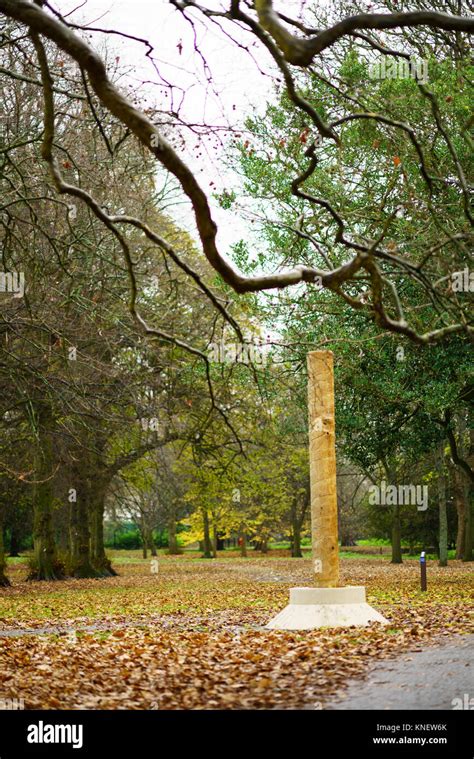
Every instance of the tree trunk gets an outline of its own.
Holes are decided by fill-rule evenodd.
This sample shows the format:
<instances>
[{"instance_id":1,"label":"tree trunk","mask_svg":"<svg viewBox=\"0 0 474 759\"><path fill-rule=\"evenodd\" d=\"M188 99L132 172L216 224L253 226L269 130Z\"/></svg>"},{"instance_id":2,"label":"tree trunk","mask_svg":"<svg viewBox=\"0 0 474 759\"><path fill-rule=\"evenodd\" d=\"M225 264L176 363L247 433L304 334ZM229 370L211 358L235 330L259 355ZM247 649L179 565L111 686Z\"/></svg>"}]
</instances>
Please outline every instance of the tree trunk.
<instances>
[{"instance_id":1,"label":"tree trunk","mask_svg":"<svg viewBox=\"0 0 474 759\"><path fill-rule=\"evenodd\" d=\"M241 557L247 557L247 535L244 527L242 527L240 531L240 553Z\"/></svg>"},{"instance_id":2,"label":"tree trunk","mask_svg":"<svg viewBox=\"0 0 474 759\"><path fill-rule=\"evenodd\" d=\"M36 486L34 502L33 537L34 547L34 565L29 576L32 580L54 580L61 578L61 573L58 568L52 521L51 506L52 495L49 483L42 482Z\"/></svg>"},{"instance_id":3,"label":"tree trunk","mask_svg":"<svg viewBox=\"0 0 474 759\"><path fill-rule=\"evenodd\" d=\"M447 508L446 501L446 482L444 468L444 443L441 444L436 454L436 464L438 471L437 487L438 495L439 517L439 566L444 567L448 565L448 547L447 549L448 537Z\"/></svg>"},{"instance_id":4,"label":"tree trunk","mask_svg":"<svg viewBox=\"0 0 474 759\"><path fill-rule=\"evenodd\" d=\"M20 557L20 541L18 537L17 529L13 526L10 533L10 544L9 557Z\"/></svg>"},{"instance_id":5,"label":"tree trunk","mask_svg":"<svg viewBox=\"0 0 474 759\"><path fill-rule=\"evenodd\" d=\"M174 511L168 520L168 554L172 555L176 555L180 553L177 540L176 525L176 520Z\"/></svg>"},{"instance_id":6,"label":"tree trunk","mask_svg":"<svg viewBox=\"0 0 474 759\"><path fill-rule=\"evenodd\" d=\"M63 575L57 559L52 518L52 502L53 498L51 476L54 471L53 458L53 449L51 433L52 421L49 410L42 406L38 407L38 432L36 458L36 477L37 483L34 487L33 506L34 510L33 523L33 533L34 555L29 580L53 580L60 579Z\"/></svg>"},{"instance_id":7,"label":"tree trunk","mask_svg":"<svg viewBox=\"0 0 474 759\"><path fill-rule=\"evenodd\" d=\"M91 495L90 506L91 557L91 560L97 576L103 577L112 576L117 576L117 572L113 568L110 560L106 555L104 543L104 535L103 524L104 520L105 498L107 489L105 485L96 485Z\"/></svg>"},{"instance_id":8,"label":"tree trunk","mask_svg":"<svg viewBox=\"0 0 474 759\"><path fill-rule=\"evenodd\" d=\"M465 542L465 512L466 508L465 495L463 485L463 477L457 466L450 466L452 478L451 476L457 519L457 525L456 548L455 559L462 559L464 554Z\"/></svg>"},{"instance_id":9,"label":"tree trunk","mask_svg":"<svg viewBox=\"0 0 474 759\"><path fill-rule=\"evenodd\" d=\"M293 500L291 506L291 523L292 531L291 554L292 558L302 558L301 543L301 525L297 517L297 507L296 500Z\"/></svg>"},{"instance_id":10,"label":"tree trunk","mask_svg":"<svg viewBox=\"0 0 474 759\"><path fill-rule=\"evenodd\" d=\"M3 523L2 506L0 506L0 586L3 587L10 585L10 581L6 575L6 560L4 550L4 542Z\"/></svg>"},{"instance_id":11,"label":"tree trunk","mask_svg":"<svg viewBox=\"0 0 474 759\"><path fill-rule=\"evenodd\" d=\"M147 541L150 552L152 557L156 557L157 555L157 551L155 543L153 536L153 530L148 528L147 533Z\"/></svg>"},{"instance_id":12,"label":"tree trunk","mask_svg":"<svg viewBox=\"0 0 474 759\"><path fill-rule=\"evenodd\" d=\"M474 528L474 518L473 514L474 504L474 488L466 480L464 485L465 499L465 539L463 561L467 562L474 560L473 552L474 534L473 536Z\"/></svg>"},{"instance_id":13,"label":"tree trunk","mask_svg":"<svg viewBox=\"0 0 474 759\"><path fill-rule=\"evenodd\" d=\"M391 564L403 564L401 544L401 529L400 504L397 503L396 505L392 506L392 517L391 540ZM382 459L382 463L389 483L394 483L396 480L396 471L386 460Z\"/></svg>"},{"instance_id":14,"label":"tree trunk","mask_svg":"<svg viewBox=\"0 0 474 759\"><path fill-rule=\"evenodd\" d=\"M212 543L210 535L210 531L209 516L207 510L203 508L202 512L203 518L204 540L204 550L202 558L210 559L213 558L212 553Z\"/></svg>"},{"instance_id":15,"label":"tree trunk","mask_svg":"<svg viewBox=\"0 0 474 759\"><path fill-rule=\"evenodd\" d=\"M464 507L464 547L462 559L466 563L474 560L473 552L474 534L474 486L472 481L463 469L460 474L460 478ZM471 427L468 431L465 417L461 413L457 420L457 425L459 433L458 446L459 452L463 459L472 462L472 451L474 450L473 439L474 432Z\"/></svg>"},{"instance_id":16,"label":"tree trunk","mask_svg":"<svg viewBox=\"0 0 474 759\"><path fill-rule=\"evenodd\" d=\"M391 564L402 564L401 537L400 510L399 503L395 506L393 506L392 517L392 530L391 539L392 549Z\"/></svg>"},{"instance_id":17,"label":"tree trunk","mask_svg":"<svg viewBox=\"0 0 474 759\"><path fill-rule=\"evenodd\" d=\"M142 555L143 559L147 559L148 555L148 529L143 512L140 516L139 525L138 523L139 528L142 545Z\"/></svg>"},{"instance_id":18,"label":"tree trunk","mask_svg":"<svg viewBox=\"0 0 474 759\"><path fill-rule=\"evenodd\" d=\"M213 558L217 558L217 529L215 524L213 527L213 533L212 548Z\"/></svg>"},{"instance_id":19,"label":"tree trunk","mask_svg":"<svg viewBox=\"0 0 474 759\"><path fill-rule=\"evenodd\" d=\"M89 523L90 482L84 482L78 489L75 501L70 502L70 574L76 578L90 578L97 577L97 573L92 565L91 558L91 545Z\"/></svg>"}]
</instances>

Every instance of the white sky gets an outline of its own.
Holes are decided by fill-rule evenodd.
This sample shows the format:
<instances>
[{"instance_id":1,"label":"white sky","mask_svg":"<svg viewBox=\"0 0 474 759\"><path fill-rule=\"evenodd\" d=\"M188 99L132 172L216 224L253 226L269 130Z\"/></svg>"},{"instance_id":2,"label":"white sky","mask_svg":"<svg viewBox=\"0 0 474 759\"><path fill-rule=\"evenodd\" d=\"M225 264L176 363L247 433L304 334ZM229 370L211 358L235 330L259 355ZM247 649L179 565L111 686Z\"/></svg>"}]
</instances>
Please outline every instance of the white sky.
<instances>
[{"instance_id":1,"label":"white sky","mask_svg":"<svg viewBox=\"0 0 474 759\"><path fill-rule=\"evenodd\" d=\"M193 28L167 0L89 0L67 20L105 29L113 29L148 40L154 47L154 54L161 76L186 92L179 112L185 120L212 124L219 127L242 125L246 115L256 109L262 113L268 100L274 98L272 78L259 72L259 65L266 72L272 71L274 65L269 56L255 45L254 38L239 31L235 25L227 24L226 29L242 43L251 45L258 56L258 66L252 61L251 56L229 40L217 26L207 21L197 12L191 13L197 22ZM230 135L222 133L223 146L217 141L200 141L205 147L200 156L196 155L197 140L186 133L186 145L180 152L208 194L219 229L218 243L222 253L228 251L230 244L249 235L248 225L233 214L223 211L211 197L211 193L235 187L235 177L225 173L219 160L226 145L232 141ZM130 69L130 76L140 94L149 97L149 103L168 109L170 101L158 85L159 78L150 60L146 58L146 46L114 35L108 38L120 57L120 64ZM200 57L194 50L194 29L197 34L197 43L211 71L212 81L208 83ZM173 214L193 233L192 215L181 208ZM63 16L78 6L76 0L62 0L56 4ZM96 33L89 42L99 47L104 36ZM284 5L298 8L301 3L293 1ZM174 106L179 102L181 95L177 89Z\"/></svg>"}]
</instances>

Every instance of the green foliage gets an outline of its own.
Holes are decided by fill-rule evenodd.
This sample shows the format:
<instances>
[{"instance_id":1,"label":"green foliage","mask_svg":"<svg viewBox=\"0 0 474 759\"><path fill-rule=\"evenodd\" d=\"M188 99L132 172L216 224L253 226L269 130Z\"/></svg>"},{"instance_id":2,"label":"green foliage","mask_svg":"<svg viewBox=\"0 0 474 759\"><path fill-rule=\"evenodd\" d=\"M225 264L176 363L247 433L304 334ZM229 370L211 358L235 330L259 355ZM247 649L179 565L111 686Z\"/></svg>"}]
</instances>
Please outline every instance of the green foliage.
<instances>
[{"instance_id":1,"label":"green foliage","mask_svg":"<svg viewBox=\"0 0 474 759\"><path fill-rule=\"evenodd\" d=\"M115 531L112 537L110 537L105 543L106 547L127 550L131 550L141 548L142 544L142 539L139 530L135 528L130 528L132 529Z\"/></svg>"}]
</instances>

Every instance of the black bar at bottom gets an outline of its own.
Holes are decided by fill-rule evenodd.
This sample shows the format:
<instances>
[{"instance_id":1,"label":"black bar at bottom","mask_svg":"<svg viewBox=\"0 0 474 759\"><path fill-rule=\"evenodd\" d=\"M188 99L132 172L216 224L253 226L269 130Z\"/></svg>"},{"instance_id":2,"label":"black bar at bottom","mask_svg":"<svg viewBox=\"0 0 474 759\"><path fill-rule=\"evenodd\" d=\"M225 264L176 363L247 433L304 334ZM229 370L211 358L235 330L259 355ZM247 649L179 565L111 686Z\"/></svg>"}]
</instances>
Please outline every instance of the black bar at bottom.
<instances>
[{"instance_id":1,"label":"black bar at bottom","mask_svg":"<svg viewBox=\"0 0 474 759\"><path fill-rule=\"evenodd\" d=\"M225 753L231 746L244 755L250 746L254 757L259 750L267 757L273 750L280 755L289 750L294 757L352 756L354 751L372 757L451 757L461 759L474 757L471 711L388 711L260 710L256 711L6 711L0 712L0 759L22 759L30 757L80 757L111 756L115 759L136 757L138 751L144 755L152 756L170 752L171 747L178 748L181 755L186 752Z\"/></svg>"}]
</instances>

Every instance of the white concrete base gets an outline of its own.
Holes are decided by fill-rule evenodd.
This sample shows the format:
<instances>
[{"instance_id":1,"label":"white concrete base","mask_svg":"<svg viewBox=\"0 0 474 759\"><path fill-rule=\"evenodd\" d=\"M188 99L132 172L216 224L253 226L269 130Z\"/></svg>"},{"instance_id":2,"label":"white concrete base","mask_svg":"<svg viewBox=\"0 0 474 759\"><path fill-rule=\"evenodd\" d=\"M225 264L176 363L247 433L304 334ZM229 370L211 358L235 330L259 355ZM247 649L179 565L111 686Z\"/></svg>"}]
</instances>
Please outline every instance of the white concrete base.
<instances>
[{"instance_id":1,"label":"white concrete base","mask_svg":"<svg viewBox=\"0 0 474 759\"><path fill-rule=\"evenodd\" d=\"M290 603L275 617L266 625L266 629L300 630L329 627L365 626L372 622L388 624L387 620L366 602L365 586L348 586L335 588L300 587L290 589Z\"/></svg>"}]
</instances>

